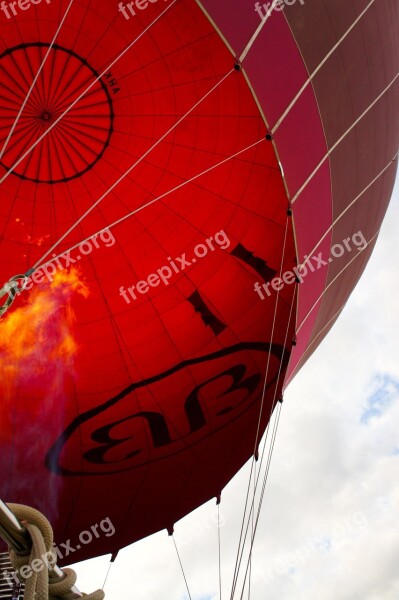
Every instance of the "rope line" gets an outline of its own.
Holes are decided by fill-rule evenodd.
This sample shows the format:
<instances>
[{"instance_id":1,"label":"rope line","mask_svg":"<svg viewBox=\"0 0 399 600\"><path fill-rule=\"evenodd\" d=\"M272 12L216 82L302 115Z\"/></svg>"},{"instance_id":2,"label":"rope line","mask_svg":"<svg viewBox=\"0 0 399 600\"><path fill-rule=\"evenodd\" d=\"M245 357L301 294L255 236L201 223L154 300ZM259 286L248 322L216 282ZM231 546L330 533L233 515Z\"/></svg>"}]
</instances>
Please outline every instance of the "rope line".
<instances>
[{"instance_id":1,"label":"rope line","mask_svg":"<svg viewBox=\"0 0 399 600\"><path fill-rule=\"evenodd\" d=\"M49 582L48 569L47 565L52 564L54 567L58 559L53 547L53 531L49 522L39 511L27 506L16 504L7 505L17 518L23 522L32 539L32 549L30 555L26 556L17 555L13 550L9 550L11 562L16 574L25 587L24 600L71 600L80 596L74 588L77 577L75 572L71 569L63 569L64 579L54 582ZM105 595L101 589L95 592L84 596L86 600L104 600ZM30 566L31 574L27 577L21 574L22 567ZM45 567L38 571L33 565L37 565L37 561L44 563Z\"/></svg>"},{"instance_id":2,"label":"rope line","mask_svg":"<svg viewBox=\"0 0 399 600\"><path fill-rule=\"evenodd\" d=\"M192 598L188 584L188 582L183 565L174 535L170 536L172 537L176 551L178 559L183 576L188 594L190 600L192 600Z\"/></svg>"},{"instance_id":3,"label":"rope line","mask_svg":"<svg viewBox=\"0 0 399 600\"><path fill-rule=\"evenodd\" d=\"M261 22L255 31L239 58L240 62L244 61L248 53L252 47L263 28L268 19L266 16ZM272 4L268 10L268 13L271 13L275 8L279 0L273 0Z\"/></svg>"},{"instance_id":4,"label":"rope line","mask_svg":"<svg viewBox=\"0 0 399 600\"><path fill-rule=\"evenodd\" d=\"M374 4L375 0L371 0L368 4L338 41L331 49L315 69L300 89L276 123L273 127L271 132L273 136L298 100L319 71L331 56L342 43L368 10Z\"/></svg>"},{"instance_id":5,"label":"rope line","mask_svg":"<svg viewBox=\"0 0 399 600\"><path fill-rule=\"evenodd\" d=\"M267 385L267 381L270 364L270 352L268 355L265 374L263 381L262 395L256 432L253 455L250 472L242 521L239 541L235 566L233 577L233 581L231 593L231 600L234 596L235 587L237 582L238 572L237 573L243 533L245 526L245 521L248 505L251 485L255 462L255 455L257 450L265 397ZM270 339L270 344L274 343L273 342L277 313L278 303L280 295L280 290L278 290L276 296ZM280 266L280 275L283 272L284 260L288 229L289 217L287 216L286 221ZM271 418L274 407L272 405L269 419ZM266 442L269 428L268 426L266 432ZM245 540L244 538L243 549L245 545Z\"/></svg>"},{"instance_id":6,"label":"rope line","mask_svg":"<svg viewBox=\"0 0 399 600\"><path fill-rule=\"evenodd\" d=\"M250 556L250 566L249 570L248 587L248 600L250 600L251 596L251 592L252 570L252 556ZM251 520L251 540L254 534L254 511L252 511ZM255 500L256 490L256 479L257 475L256 470L256 464L255 462L254 486L254 498Z\"/></svg>"},{"instance_id":7,"label":"rope line","mask_svg":"<svg viewBox=\"0 0 399 600\"><path fill-rule=\"evenodd\" d=\"M307 266L310 262L316 251L320 246L329 233L333 230L336 225L343 217L352 207L374 184L390 167L398 158L398 154L397 153L374 178L365 187L341 212L334 220L330 226L326 230L322 236L313 248L308 254L306 260L300 265L303 267Z\"/></svg>"},{"instance_id":8,"label":"rope line","mask_svg":"<svg viewBox=\"0 0 399 600\"><path fill-rule=\"evenodd\" d=\"M280 361L277 377L276 389L274 394L268 423L267 427L257 476L256 476L252 501L248 519L245 531L244 541L239 555L236 580L233 584L232 594L231 599L233 599L235 593L239 572L243 557L250 524L250 517L254 514L255 508L256 493L258 489L268 438L270 429L270 425L276 404L279 404L276 396L281 375L282 369L282 364ZM251 548L253 545L253 541L255 537L258 522L260 514L260 510L263 502L264 492L269 470L271 458L269 459L271 446L270 444L267 463L262 485L262 492L260 496L259 505L253 535L251 539ZM292 295L290 310L284 341L284 347L286 346L292 318L296 294ZM273 430L271 443L272 445L274 429Z\"/></svg>"},{"instance_id":9,"label":"rope line","mask_svg":"<svg viewBox=\"0 0 399 600\"><path fill-rule=\"evenodd\" d=\"M57 246L95 209L135 168L171 133L178 127L181 122L185 119L215 90L236 70L232 69L225 75L207 92L181 117L153 144L143 153L141 157L134 162L100 197L97 201L78 218L75 222L50 248L42 257L40 260L42 260L52 253Z\"/></svg>"},{"instance_id":10,"label":"rope line","mask_svg":"<svg viewBox=\"0 0 399 600\"><path fill-rule=\"evenodd\" d=\"M107 572L101 589L104 590L105 587L110 574L112 568L114 563L113 563L112 559L109 564Z\"/></svg>"},{"instance_id":11,"label":"rope line","mask_svg":"<svg viewBox=\"0 0 399 600\"><path fill-rule=\"evenodd\" d=\"M328 290L342 274L361 254L374 240L380 233L380 228L362 249L358 250L357 254L348 262L334 278L324 289L312 306L298 327L296 332L299 332L317 305L324 296Z\"/></svg>"},{"instance_id":12,"label":"rope line","mask_svg":"<svg viewBox=\"0 0 399 600\"><path fill-rule=\"evenodd\" d=\"M356 120L352 122L351 126L347 129L335 143L331 146L310 175L309 176L294 195L291 201L291 205L293 205L324 164L334 151L363 118L379 101L389 90L395 83L399 76L399 71L388 85L384 89L370 104Z\"/></svg>"},{"instance_id":13,"label":"rope line","mask_svg":"<svg viewBox=\"0 0 399 600\"><path fill-rule=\"evenodd\" d=\"M88 241L93 237L113 228L148 207L163 199L176 191L181 189L186 185L196 180L240 155L261 143L265 141L264 137L237 152L186 180L160 195L137 208L112 223L106 227L92 234L62 253L56 256L54 256L48 261L44 263L40 262L43 261L59 242L51 249L42 256L26 274L28 276L38 269L46 266L62 256L67 252L71 252L76 249L82 244Z\"/></svg>"},{"instance_id":14,"label":"rope line","mask_svg":"<svg viewBox=\"0 0 399 600\"><path fill-rule=\"evenodd\" d=\"M222 600L222 582L221 561L221 536L220 515L220 502L219 502L217 507L218 511L218 557L219 579L219 600Z\"/></svg>"},{"instance_id":15,"label":"rope line","mask_svg":"<svg viewBox=\"0 0 399 600\"><path fill-rule=\"evenodd\" d=\"M244 595L246 579L247 579L250 562L252 558L253 549L254 545L255 537L258 525L262 506L271 463L273 455L280 419L282 408L282 404L278 403L274 425L273 429L272 438L269 450L268 457L264 479L262 487L261 497L259 503L257 515L255 522L254 533L252 537L249 552L249 557L247 563L242 590L240 597L240 600L242 600Z\"/></svg>"},{"instance_id":16,"label":"rope line","mask_svg":"<svg viewBox=\"0 0 399 600\"><path fill-rule=\"evenodd\" d=\"M250 569L254 544L256 533L258 526L268 478L275 445L282 410L281 405L277 407L277 411L273 429L272 438L268 453L265 472L263 479L261 491L255 524L254 531L251 540L249 555L245 572L243 585L240 600L242 600L245 590L245 584ZM356 259L358 255L356 255L333 280L330 285L340 276L349 265L352 262ZM238 571L239 571L243 557L244 547L243 545L238 566ZM291 322L292 310L295 296L293 296L291 307L289 323ZM262 453L261 465L262 463L266 446L266 439L265 442ZM378 234L378 231L370 240L367 245L371 244L372 242ZM246 537L249 526L249 521L248 519L247 529L244 541L245 542ZM278 380L281 374L281 364L280 364ZM235 592L236 586L235 584L232 599ZM289 327L288 325L286 335L287 337ZM256 488L258 485L258 480L257 482ZM251 515L253 506L251 509ZM269 431L269 426L267 432Z\"/></svg>"}]
</instances>

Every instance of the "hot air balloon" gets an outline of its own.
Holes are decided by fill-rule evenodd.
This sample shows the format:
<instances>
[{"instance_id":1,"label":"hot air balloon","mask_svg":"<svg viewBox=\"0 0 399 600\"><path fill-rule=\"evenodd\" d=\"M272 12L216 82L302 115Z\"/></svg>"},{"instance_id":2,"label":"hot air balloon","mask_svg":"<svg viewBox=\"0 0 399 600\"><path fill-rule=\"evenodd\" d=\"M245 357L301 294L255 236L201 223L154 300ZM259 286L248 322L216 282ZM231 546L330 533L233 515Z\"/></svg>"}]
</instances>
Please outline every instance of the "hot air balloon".
<instances>
[{"instance_id":1,"label":"hot air balloon","mask_svg":"<svg viewBox=\"0 0 399 600\"><path fill-rule=\"evenodd\" d=\"M51 519L57 541L76 538L90 524L110 518L118 535L102 536L74 553L74 561L110 553L162 529L173 530L174 523L211 498L220 496L225 486L250 457L257 454L262 434L286 387L332 327L368 262L390 199L397 166L398 136L398 7L389 0L346 2L334 0L276 0L269 6L242 0L137 0L129 2L82 0L19 0L0 4L0 187L0 281L2 300L0 328L1 466L0 498L39 509Z\"/></svg>"}]
</instances>

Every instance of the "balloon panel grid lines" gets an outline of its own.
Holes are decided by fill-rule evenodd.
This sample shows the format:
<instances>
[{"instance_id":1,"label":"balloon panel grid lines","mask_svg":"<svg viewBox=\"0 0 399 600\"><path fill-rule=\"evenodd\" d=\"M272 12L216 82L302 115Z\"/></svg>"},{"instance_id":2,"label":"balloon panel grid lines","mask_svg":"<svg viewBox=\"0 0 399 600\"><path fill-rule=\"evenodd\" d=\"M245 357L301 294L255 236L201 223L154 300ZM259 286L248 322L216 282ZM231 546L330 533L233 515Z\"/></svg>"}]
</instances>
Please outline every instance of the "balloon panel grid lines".
<instances>
[{"instance_id":1,"label":"balloon panel grid lines","mask_svg":"<svg viewBox=\"0 0 399 600\"><path fill-rule=\"evenodd\" d=\"M0 470L0 497L37 507L53 520L57 539L75 538L88 524L109 517L119 534L80 547L76 560L111 552L173 524L210 498L216 497L253 453L287 381L315 349L338 309L344 304L366 264L389 199L398 137L398 125L393 123L388 137L386 123L397 108L392 35L378 40L386 69L383 76L350 49L351 34L369 34L375 10L386 21L385 11L375 6L361 16L354 7L338 20L332 0L324 1L326 13L317 29L310 3L297 2L273 13L261 27L256 11L235 0L228 11L215 0L184 0L119 3L112 0L68 2L18 0L0 3L0 290L13 300L0 321ZM298 267L315 247L324 257L323 267L290 285L269 285ZM361 231L369 247L329 261L331 246ZM360 94L354 71L376 82ZM263 283L272 291L262 300L255 290ZM343 65L337 66L333 49L338 39ZM366 142L370 119L376 119L373 139ZM328 81L335 81L333 96L324 93ZM394 31L395 19L385 22ZM17 288L2 286L17 281Z\"/></svg>"}]
</instances>

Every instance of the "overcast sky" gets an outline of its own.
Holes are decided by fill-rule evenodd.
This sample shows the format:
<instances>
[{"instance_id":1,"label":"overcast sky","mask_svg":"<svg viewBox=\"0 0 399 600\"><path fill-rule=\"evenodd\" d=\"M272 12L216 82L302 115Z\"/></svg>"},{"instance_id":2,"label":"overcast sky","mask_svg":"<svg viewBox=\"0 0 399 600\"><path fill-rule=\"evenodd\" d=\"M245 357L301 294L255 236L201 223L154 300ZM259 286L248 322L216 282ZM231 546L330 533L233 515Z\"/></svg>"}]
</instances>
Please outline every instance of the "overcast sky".
<instances>
[{"instance_id":1,"label":"overcast sky","mask_svg":"<svg viewBox=\"0 0 399 600\"><path fill-rule=\"evenodd\" d=\"M363 276L336 325L287 390L254 551L251 599L258 600L399 600L399 518L399 360L399 296L398 263L399 184L398 183L375 251ZM164 531L121 551L112 569L105 589L107 600L185 600L188 596L172 541ZM176 525L175 534L188 579L192 600L215 600L219 598L216 506L212 501ZM248 477L248 466L236 476L225 491L221 507L222 565L223 599L229 600L232 577ZM79 588L88 593L102 586L108 566L109 556L77 565Z\"/></svg>"}]
</instances>

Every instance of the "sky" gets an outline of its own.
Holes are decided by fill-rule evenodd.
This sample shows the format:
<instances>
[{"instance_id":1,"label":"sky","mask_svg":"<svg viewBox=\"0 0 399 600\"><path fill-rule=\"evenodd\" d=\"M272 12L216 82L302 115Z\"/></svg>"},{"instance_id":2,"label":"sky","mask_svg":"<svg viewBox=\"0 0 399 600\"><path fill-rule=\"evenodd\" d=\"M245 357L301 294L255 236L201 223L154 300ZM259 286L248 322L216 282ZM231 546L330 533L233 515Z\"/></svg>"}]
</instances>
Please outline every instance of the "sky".
<instances>
[{"instance_id":1,"label":"sky","mask_svg":"<svg viewBox=\"0 0 399 600\"><path fill-rule=\"evenodd\" d=\"M399 179L373 255L359 283L335 326L286 391L281 418L253 554L250 598L256 600L399 600L399 534L398 519L399 497L399 363L398 359L399 321L397 310L399 297L397 225L399 221ZM161 532L121 551L110 572L105 589L107 600L185 600L189 598L172 539ZM213 500L175 525L175 537L182 559L192 600L219 600L219 582L216 505ZM220 509L222 568L222 600L229 600L235 559L249 473L247 464L224 490ZM80 589L88 593L102 586L108 568L109 556L75 565ZM240 599L241 589L238 585L235 597Z\"/></svg>"}]
</instances>

